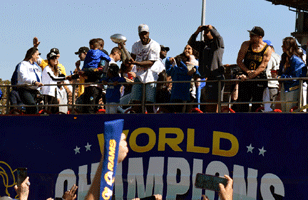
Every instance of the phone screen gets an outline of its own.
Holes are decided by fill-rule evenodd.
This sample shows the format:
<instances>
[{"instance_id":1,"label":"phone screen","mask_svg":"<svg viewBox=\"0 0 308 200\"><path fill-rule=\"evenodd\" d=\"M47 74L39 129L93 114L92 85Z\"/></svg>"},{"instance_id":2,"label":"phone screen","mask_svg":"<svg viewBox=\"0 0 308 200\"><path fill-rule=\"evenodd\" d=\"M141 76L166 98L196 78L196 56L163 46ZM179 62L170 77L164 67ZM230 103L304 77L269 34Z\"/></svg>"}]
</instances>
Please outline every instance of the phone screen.
<instances>
[{"instance_id":1,"label":"phone screen","mask_svg":"<svg viewBox=\"0 0 308 200\"><path fill-rule=\"evenodd\" d=\"M27 175L27 168L17 168L17 185L21 185L22 182L26 179Z\"/></svg>"},{"instance_id":2,"label":"phone screen","mask_svg":"<svg viewBox=\"0 0 308 200\"><path fill-rule=\"evenodd\" d=\"M219 187L219 183L222 183L225 187L227 184L228 180L225 178L223 178L215 176L198 173L196 176L195 187L205 189L216 191L220 191Z\"/></svg>"},{"instance_id":3,"label":"phone screen","mask_svg":"<svg viewBox=\"0 0 308 200\"><path fill-rule=\"evenodd\" d=\"M152 196L141 198L139 199L141 200L155 200L156 199L154 195Z\"/></svg>"}]
</instances>

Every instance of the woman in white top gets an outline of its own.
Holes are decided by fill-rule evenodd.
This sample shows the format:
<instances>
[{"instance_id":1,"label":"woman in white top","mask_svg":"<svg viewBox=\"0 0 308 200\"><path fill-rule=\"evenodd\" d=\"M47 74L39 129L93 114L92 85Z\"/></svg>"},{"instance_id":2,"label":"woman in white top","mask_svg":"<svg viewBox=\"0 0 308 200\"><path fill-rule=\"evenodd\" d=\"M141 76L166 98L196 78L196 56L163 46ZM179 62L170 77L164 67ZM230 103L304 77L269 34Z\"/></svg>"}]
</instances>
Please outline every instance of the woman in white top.
<instances>
[{"instance_id":1,"label":"woman in white top","mask_svg":"<svg viewBox=\"0 0 308 200\"><path fill-rule=\"evenodd\" d=\"M47 105L58 104L57 97L56 98L57 90L57 82L59 82L65 80L65 77L59 77L58 63L58 59L57 55L53 52L52 52L48 54L47 53L48 66L45 67L42 73L42 82L44 85L49 84L55 84L53 85L43 86L41 90L41 95L42 93L45 97L45 105ZM50 106L46 109L52 113L56 113L60 110L58 106Z\"/></svg>"},{"instance_id":2,"label":"woman in white top","mask_svg":"<svg viewBox=\"0 0 308 200\"><path fill-rule=\"evenodd\" d=\"M22 85L22 87L18 87L18 92L20 97L22 101L25 105L34 106L32 107L26 107L26 113L29 114L35 114L38 112L38 108L34 105L36 105L36 97L38 92L38 88L42 86L41 79L40 80L41 74L41 73L37 64L38 63L36 63L40 53L36 47L31 47L27 52L25 58L20 64L20 65L17 70L17 85Z\"/></svg>"}]
</instances>

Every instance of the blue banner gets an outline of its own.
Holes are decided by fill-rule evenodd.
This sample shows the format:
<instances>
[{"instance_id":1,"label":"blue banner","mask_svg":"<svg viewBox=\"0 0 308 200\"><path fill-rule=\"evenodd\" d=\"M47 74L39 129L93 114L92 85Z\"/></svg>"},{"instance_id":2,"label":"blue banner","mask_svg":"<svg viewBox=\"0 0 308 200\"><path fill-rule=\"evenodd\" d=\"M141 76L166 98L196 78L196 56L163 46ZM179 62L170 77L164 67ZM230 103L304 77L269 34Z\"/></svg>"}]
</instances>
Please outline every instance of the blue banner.
<instances>
[{"instance_id":1,"label":"blue banner","mask_svg":"<svg viewBox=\"0 0 308 200\"><path fill-rule=\"evenodd\" d=\"M199 199L204 192L210 199L214 199L217 194L212 191L205 191L194 187L196 173L203 173L222 176L228 173L234 180L234 199L306 199L306 192L308 176L308 147L306 114L292 114L262 113L250 114L236 113L234 114L174 114L140 115L136 114L124 115L75 115L25 116L0 116L0 196L8 195L15 198L13 186L16 182L16 167L27 167L31 183L29 200L38 200L59 197L74 184L78 184L77 199L84 199L98 166L104 146L104 122L117 119L124 119L124 132L127 136L129 151L127 158L117 166L114 190L115 199L131 199L135 197L145 197L153 194L162 194L164 199Z\"/></svg>"},{"instance_id":2,"label":"blue banner","mask_svg":"<svg viewBox=\"0 0 308 200\"><path fill-rule=\"evenodd\" d=\"M118 160L119 145L120 143L121 137L123 130L124 120L122 119L118 119L120 120L106 121L104 124L105 128L104 135L104 160L103 158L100 186L100 200L108 200L112 198L113 193L113 189Z\"/></svg>"}]
</instances>

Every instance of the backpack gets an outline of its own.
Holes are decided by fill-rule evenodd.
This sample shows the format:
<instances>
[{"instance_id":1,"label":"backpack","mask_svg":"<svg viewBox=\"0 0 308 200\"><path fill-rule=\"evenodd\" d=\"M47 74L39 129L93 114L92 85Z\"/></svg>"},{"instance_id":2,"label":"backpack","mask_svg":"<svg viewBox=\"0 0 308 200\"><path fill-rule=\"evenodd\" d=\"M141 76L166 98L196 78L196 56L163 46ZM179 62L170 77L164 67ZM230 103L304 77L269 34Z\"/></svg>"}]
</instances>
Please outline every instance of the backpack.
<instances>
[{"instance_id":1,"label":"backpack","mask_svg":"<svg viewBox=\"0 0 308 200\"><path fill-rule=\"evenodd\" d=\"M18 67L19 67L21 63L22 62L18 63L16 67L15 68L15 69L11 78L11 85L13 86L17 85L18 79L18 75L17 70L18 72ZM17 90L17 88L16 87L12 87L13 90Z\"/></svg>"}]
</instances>

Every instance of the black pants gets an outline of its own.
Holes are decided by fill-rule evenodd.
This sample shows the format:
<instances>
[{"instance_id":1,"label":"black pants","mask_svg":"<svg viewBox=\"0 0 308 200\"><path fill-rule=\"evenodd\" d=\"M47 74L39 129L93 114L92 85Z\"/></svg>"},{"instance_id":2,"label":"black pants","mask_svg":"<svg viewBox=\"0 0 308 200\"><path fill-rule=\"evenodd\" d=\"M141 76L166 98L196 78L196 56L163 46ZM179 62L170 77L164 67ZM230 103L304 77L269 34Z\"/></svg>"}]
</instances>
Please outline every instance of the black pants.
<instances>
[{"instance_id":1,"label":"black pants","mask_svg":"<svg viewBox=\"0 0 308 200\"><path fill-rule=\"evenodd\" d=\"M178 113L182 113L185 112L186 108L186 105L172 105L172 112ZM185 103L187 102L182 100L176 99L174 99L170 102L173 103ZM185 111L184 109L185 106Z\"/></svg>"},{"instance_id":2,"label":"black pants","mask_svg":"<svg viewBox=\"0 0 308 200\"><path fill-rule=\"evenodd\" d=\"M202 103L218 103L218 95L220 91L221 99L219 100L223 101L224 86L224 82L221 82L221 87L219 92L218 89L219 83L217 82L208 82L207 81L206 86L201 89L201 93L200 102ZM201 105L200 108L203 112L216 112L217 106L217 104L215 105ZM213 77L209 77L207 80L211 81L212 80L225 80L225 78L223 74Z\"/></svg>"},{"instance_id":3,"label":"black pants","mask_svg":"<svg viewBox=\"0 0 308 200\"><path fill-rule=\"evenodd\" d=\"M45 99L44 101L45 105L53 105L58 104L58 102L57 98L52 96L46 95L45 94ZM57 105L56 107L52 106L48 106L47 108L46 106L46 110L47 110L54 114L58 112L59 112L59 108Z\"/></svg>"},{"instance_id":4,"label":"black pants","mask_svg":"<svg viewBox=\"0 0 308 200\"><path fill-rule=\"evenodd\" d=\"M34 90L26 88L20 87L18 90L19 95L23 103L23 104L27 105L31 105L32 106L37 105L36 102L37 90ZM29 114L34 114L38 113L38 107L36 106L34 107L26 107L26 113Z\"/></svg>"},{"instance_id":5,"label":"black pants","mask_svg":"<svg viewBox=\"0 0 308 200\"><path fill-rule=\"evenodd\" d=\"M252 100L252 102L262 102L263 100L263 92L264 90L267 86L267 82L258 81L252 82L245 81L239 83L239 87L238 102L250 102L251 98ZM239 112L249 112L249 104L239 104ZM254 112L256 112L254 111L262 105L259 103L252 103L252 107L251 111Z\"/></svg>"},{"instance_id":6,"label":"black pants","mask_svg":"<svg viewBox=\"0 0 308 200\"><path fill-rule=\"evenodd\" d=\"M88 86L90 87L85 87L84 94L83 104L92 104L93 106L84 106L82 110L83 110L83 113L89 113L93 114L97 112L98 108L98 106L95 106L94 105L99 103L99 99L101 98L102 93L102 89L94 86Z\"/></svg>"}]
</instances>

